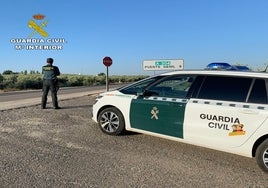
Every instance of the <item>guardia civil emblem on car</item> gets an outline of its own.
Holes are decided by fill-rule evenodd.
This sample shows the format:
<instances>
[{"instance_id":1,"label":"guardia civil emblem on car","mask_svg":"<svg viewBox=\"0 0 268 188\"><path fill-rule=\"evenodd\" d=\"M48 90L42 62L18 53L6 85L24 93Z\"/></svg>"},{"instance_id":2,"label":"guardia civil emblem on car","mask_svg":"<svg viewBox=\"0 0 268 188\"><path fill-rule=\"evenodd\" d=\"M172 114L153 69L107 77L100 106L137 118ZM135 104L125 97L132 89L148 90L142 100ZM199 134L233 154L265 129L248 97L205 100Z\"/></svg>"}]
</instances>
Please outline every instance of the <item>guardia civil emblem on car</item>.
<instances>
[{"instance_id":1,"label":"guardia civil emblem on car","mask_svg":"<svg viewBox=\"0 0 268 188\"><path fill-rule=\"evenodd\" d=\"M152 113L151 119L156 119L157 120L158 119L158 115L159 111L157 108L158 107L153 107L152 111L151 109L151 115Z\"/></svg>"}]
</instances>

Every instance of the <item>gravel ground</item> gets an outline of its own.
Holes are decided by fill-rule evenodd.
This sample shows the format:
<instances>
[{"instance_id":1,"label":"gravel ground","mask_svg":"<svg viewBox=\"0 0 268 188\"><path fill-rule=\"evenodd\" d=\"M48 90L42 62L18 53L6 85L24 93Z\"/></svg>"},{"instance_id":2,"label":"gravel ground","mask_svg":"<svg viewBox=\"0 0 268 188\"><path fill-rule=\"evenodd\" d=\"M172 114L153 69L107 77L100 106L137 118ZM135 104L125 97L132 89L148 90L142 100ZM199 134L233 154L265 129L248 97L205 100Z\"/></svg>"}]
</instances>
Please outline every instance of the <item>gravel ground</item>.
<instances>
[{"instance_id":1,"label":"gravel ground","mask_svg":"<svg viewBox=\"0 0 268 188\"><path fill-rule=\"evenodd\" d=\"M263 173L258 167L254 159L247 158L203 148L188 145L141 134L129 133L123 136L109 136L102 133L96 124L91 119L91 110L94 100L94 96L87 96L59 102L62 110L54 110L50 103L47 109L41 111L40 106L33 106L11 110L1 111L0 122L0 187L120 187L191 187L234 187L238 188L268 187L268 174Z\"/></svg>"}]
</instances>

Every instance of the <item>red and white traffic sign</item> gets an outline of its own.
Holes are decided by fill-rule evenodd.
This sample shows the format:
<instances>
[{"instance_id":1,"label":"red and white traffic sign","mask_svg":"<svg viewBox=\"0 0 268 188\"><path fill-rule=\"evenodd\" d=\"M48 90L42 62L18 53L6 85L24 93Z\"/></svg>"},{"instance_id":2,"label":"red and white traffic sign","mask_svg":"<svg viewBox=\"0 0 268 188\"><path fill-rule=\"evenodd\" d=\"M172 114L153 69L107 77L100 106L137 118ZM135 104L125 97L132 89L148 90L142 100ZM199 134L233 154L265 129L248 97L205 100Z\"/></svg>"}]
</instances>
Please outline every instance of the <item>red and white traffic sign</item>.
<instances>
[{"instance_id":1,"label":"red and white traffic sign","mask_svg":"<svg viewBox=\"0 0 268 188\"><path fill-rule=\"evenodd\" d=\"M103 58L103 64L107 67L111 66L112 64L112 59L109 57L107 56Z\"/></svg>"}]
</instances>

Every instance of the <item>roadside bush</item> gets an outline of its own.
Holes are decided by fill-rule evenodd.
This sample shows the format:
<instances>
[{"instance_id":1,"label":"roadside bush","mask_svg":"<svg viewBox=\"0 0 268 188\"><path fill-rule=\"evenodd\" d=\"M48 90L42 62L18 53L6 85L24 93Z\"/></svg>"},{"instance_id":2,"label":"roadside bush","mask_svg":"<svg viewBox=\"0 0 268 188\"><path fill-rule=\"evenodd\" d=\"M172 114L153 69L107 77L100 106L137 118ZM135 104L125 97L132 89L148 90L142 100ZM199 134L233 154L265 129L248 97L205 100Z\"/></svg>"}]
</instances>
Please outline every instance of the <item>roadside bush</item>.
<instances>
[{"instance_id":1,"label":"roadside bush","mask_svg":"<svg viewBox=\"0 0 268 188\"><path fill-rule=\"evenodd\" d=\"M3 89L3 83L4 77L1 73L0 75L0 89Z\"/></svg>"},{"instance_id":2,"label":"roadside bush","mask_svg":"<svg viewBox=\"0 0 268 188\"><path fill-rule=\"evenodd\" d=\"M4 78L2 84L3 89L7 88L8 89L16 88L15 87L15 85L17 81L18 74L7 74L2 76L4 76Z\"/></svg>"},{"instance_id":3,"label":"roadside bush","mask_svg":"<svg viewBox=\"0 0 268 188\"><path fill-rule=\"evenodd\" d=\"M19 74L18 78L17 76L17 81L15 85L17 87L15 88L22 89L41 89L42 87L42 81L41 74L33 74L27 75L23 74Z\"/></svg>"},{"instance_id":4,"label":"roadside bush","mask_svg":"<svg viewBox=\"0 0 268 188\"><path fill-rule=\"evenodd\" d=\"M70 75L72 76L68 76L68 86L83 86L83 76L77 75Z\"/></svg>"},{"instance_id":5,"label":"roadside bush","mask_svg":"<svg viewBox=\"0 0 268 188\"><path fill-rule=\"evenodd\" d=\"M100 76L95 76L94 79L94 83L93 84L94 86L99 85L105 85L106 83L106 76L104 75Z\"/></svg>"}]
</instances>

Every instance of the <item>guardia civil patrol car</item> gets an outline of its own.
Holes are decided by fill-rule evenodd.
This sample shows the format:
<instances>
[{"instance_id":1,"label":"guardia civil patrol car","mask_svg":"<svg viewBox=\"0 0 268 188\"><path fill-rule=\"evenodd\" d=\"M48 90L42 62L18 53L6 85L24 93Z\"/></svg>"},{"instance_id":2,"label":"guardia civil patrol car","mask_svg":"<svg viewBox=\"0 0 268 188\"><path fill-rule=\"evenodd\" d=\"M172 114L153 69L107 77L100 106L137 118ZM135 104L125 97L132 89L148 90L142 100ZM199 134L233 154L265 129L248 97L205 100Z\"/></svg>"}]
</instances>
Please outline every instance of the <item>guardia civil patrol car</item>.
<instances>
[{"instance_id":1,"label":"guardia civil patrol car","mask_svg":"<svg viewBox=\"0 0 268 188\"><path fill-rule=\"evenodd\" d=\"M98 123L102 131L110 135L119 135L125 130L147 134L195 145L249 157L255 157L258 164L263 171L268 172L268 101L267 97L268 91L268 74L263 72L228 71L210 70L183 70L156 75L113 91L102 93L97 97L96 102L93 106L93 120Z\"/></svg>"}]
</instances>

